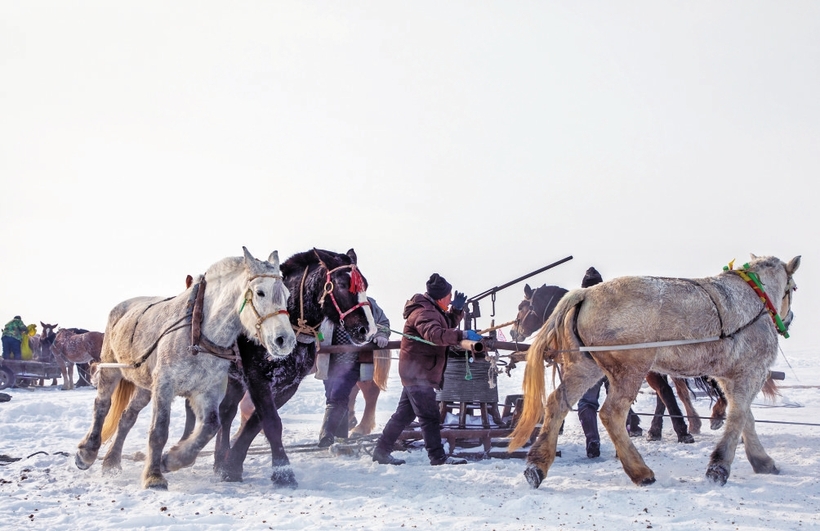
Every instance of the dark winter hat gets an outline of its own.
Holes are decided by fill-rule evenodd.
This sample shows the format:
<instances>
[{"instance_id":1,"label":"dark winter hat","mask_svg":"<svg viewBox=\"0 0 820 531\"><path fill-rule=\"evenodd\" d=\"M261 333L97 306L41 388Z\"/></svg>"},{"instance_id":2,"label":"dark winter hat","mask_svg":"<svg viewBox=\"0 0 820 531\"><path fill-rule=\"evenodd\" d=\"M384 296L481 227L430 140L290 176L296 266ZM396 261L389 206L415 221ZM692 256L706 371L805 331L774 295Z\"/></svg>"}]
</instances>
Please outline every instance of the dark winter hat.
<instances>
[{"instance_id":1,"label":"dark winter hat","mask_svg":"<svg viewBox=\"0 0 820 531\"><path fill-rule=\"evenodd\" d=\"M433 300L439 300L447 296L452 290L452 285L437 273L433 273L430 277L426 284L427 292Z\"/></svg>"},{"instance_id":2,"label":"dark winter hat","mask_svg":"<svg viewBox=\"0 0 820 531\"><path fill-rule=\"evenodd\" d=\"M21 320L21 316L17 315L13 317L15 318L13 319L20 320Z\"/></svg>"},{"instance_id":3,"label":"dark winter hat","mask_svg":"<svg viewBox=\"0 0 820 531\"><path fill-rule=\"evenodd\" d=\"M603 281L602 277L598 271L593 267L587 268L587 270L581 284L581 287L586 288L600 283Z\"/></svg>"}]
</instances>

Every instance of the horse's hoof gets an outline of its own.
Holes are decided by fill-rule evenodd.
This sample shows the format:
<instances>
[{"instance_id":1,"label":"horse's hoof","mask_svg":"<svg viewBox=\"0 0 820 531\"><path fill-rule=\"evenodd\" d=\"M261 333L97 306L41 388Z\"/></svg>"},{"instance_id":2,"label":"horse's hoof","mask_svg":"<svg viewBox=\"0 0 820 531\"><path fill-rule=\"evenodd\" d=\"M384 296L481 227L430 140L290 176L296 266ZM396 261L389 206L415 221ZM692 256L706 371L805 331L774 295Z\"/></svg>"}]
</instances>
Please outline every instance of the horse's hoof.
<instances>
[{"instance_id":1,"label":"horse's hoof","mask_svg":"<svg viewBox=\"0 0 820 531\"><path fill-rule=\"evenodd\" d=\"M721 486L725 485L727 481L729 476L729 472L725 467L721 465L717 465L713 464L707 468L706 477L716 483L720 484Z\"/></svg>"},{"instance_id":2,"label":"horse's hoof","mask_svg":"<svg viewBox=\"0 0 820 531\"><path fill-rule=\"evenodd\" d=\"M119 464L113 465L107 465L103 464L102 469L102 475L108 477L112 477L120 475L122 472L122 468Z\"/></svg>"},{"instance_id":3,"label":"horse's hoof","mask_svg":"<svg viewBox=\"0 0 820 531\"><path fill-rule=\"evenodd\" d=\"M93 461L87 463L81 458L79 451L75 456L75 463L77 467L81 470L85 470L89 469Z\"/></svg>"},{"instance_id":4,"label":"horse's hoof","mask_svg":"<svg viewBox=\"0 0 820 531\"><path fill-rule=\"evenodd\" d=\"M695 442L694 438L691 434L687 433L688 434L680 435L678 437L678 441L679 443L690 444Z\"/></svg>"},{"instance_id":5,"label":"horse's hoof","mask_svg":"<svg viewBox=\"0 0 820 531\"><path fill-rule=\"evenodd\" d=\"M150 476L144 480L143 485L145 489L168 491L168 485L167 481L163 476L159 475L160 476Z\"/></svg>"},{"instance_id":6,"label":"horse's hoof","mask_svg":"<svg viewBox=\"0 0 820 531\"><path fill-rule=\"evenodd\" d=\"M646 478L645 478L638 483L639 486L647 486L653 484L656 480L654 476Z\"/></svg>"},{"instance_id":7,"label":"horse's hoof","mask_svg":"<svg viewBox=\"0 0 820 531\"><path fill-rule=\"evenodd\" d=\"M535 465L528 465L524 472L524 475L531 488L536 489L540 486L541 482L545 479L545 474Z\"/></svg>"},{"instance_id":8,"label":"horse's hoof","mask_svg":"<svg viewBox=\"0 0 820 531\"><path fill-rule=\"evenodd\" d=\"M274 470L271 479L275 487L282 487L294 489L298 487L298 483L295 478L295 474L290 467L274 467Z\"/></svg>"},{"instance_id":9,"label":"horse's hoof","mask_svg":"<svg viewBox=\"0 0 820 531\"><path fill-rule=\"evenodd\" d=\"M657 433L650 431L649 431L646 438L648 442L649 441L655 442L656 441L661 441L662 437L661 433Z\"/></svg>"},{"instance_id":10,"label":"horse's hoof","mask_svg":"<svg viewBox=\"0 0 820 531\"><path fill-rule=\"evenodd\" d=\"M231 469L224 467L216 468L215 466L215 471L223 482L243 482L242 474L242 470Z\"/></svg>"}]
</instances>

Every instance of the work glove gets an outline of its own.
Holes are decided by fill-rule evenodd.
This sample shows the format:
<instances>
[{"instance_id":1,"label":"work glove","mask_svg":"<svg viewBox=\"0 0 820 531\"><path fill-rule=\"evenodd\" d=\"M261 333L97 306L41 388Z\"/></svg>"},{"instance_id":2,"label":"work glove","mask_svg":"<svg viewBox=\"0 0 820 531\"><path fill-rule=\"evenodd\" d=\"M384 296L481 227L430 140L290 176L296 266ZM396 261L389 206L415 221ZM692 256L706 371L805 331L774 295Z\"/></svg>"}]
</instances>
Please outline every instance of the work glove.
<instances>
[{"instance_id":1,"label":"work glove","mask_svg":"<svg viewBox=\"0 0 820 531\"><path fill-rule=\"evenodd\" d=\"M453 310L458 311L462 310L465 304L467 298L465 294L459 291L455 291L455 295L451 302L451 306Z\"/></svg>"},{"instance_id":2,"label":"work glove","mask_svg":"<svg viewBox=\"0 0 820 531\"><path fill-rule=\"evenodd\" d=\"M483 337L479 335L476 331L472 330L465 330L463 334L463 338L466 340L473 341L481 341Z\"/></svg>"},{"instance_id":3,"label":"work glove","mask_svg":"<svg viewBox=\"0 0 820 531\"><path fill-rule=\"evenodd\" d=\"M372 341L380 348L385 348L388 344L388 338L383 336L378 336L378 335L374 337Z\"/></svg>"}]
</instances>

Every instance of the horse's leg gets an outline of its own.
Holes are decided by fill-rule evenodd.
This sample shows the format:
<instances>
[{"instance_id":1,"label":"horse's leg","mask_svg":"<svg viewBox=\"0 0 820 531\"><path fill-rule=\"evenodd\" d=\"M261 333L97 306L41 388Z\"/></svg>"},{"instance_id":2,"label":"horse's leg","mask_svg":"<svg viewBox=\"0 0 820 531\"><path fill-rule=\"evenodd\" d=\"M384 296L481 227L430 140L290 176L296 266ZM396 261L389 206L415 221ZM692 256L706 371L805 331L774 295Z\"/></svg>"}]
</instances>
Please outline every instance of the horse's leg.
<instances>
[{"instance_id":1,"label":"horse's leg","mask_svg":"<svg viewBox=\"0 0 820 531\"><path fill-rule=\"evenodd\" d=\"M358 386L362 391L365 402L365 407L361 421L353 431L353 434L362 435L362 436L370 434L375 429L375 417L377 402L381 391L374 381L359 382ZM354 386L354 391L357 389Z\"/></svg>"},{"instance_id":2,"label":"horse's leg","mask_svg":"<svg viewBox=\"0 0 820 531\"><path fill-rule=\"evenodd\" d=\"M235 482L242 481L243 469L243 464L250 446L255 438L262 430L262 424L259 416L258 411L254 410L240 427L232 440L227 454L220 464L218 470L215 464L215 470L219 475L222 481Z\"/></svg>"},{"instance_id":3,"label":"horse's leg","mask_svg":"<svg viewBox=\"0 0 820 531\"><path fill-rule=\"evenodd\" d=\"M720 383L726 397L728 405L728 411L725 429L723 435L711 455L709 464L706 473L706 477L723 486L728 479L738 443L742 432L746 429L746 423L753 420L750 411L751 404L756 393L749 384L749 377L736 376L734 381L721 379ZM756 384L762 381L758 379L751 378ZM755 440L752 444L760 445L754 434ZM765 458L770 459L764 452ZM763 386L758 385L757 389Z\"/></svg>"},{"instance_id":4,"label":"horse's leg","mask_svg":"<svg viewBox=\"0 0 820 531\"><path fill-rule=\"evenodd\" d=\"M103 424L111 406L112 396L122 377L119 370L103 371L100 376L97 388L97 394L94 403L91 428L87 434L78 446L78 450L75 456L75 464L82 470L88 469L96 459L102 442L101 437Z\"/></svg>"},{"instance_id":5,"label":"horse's leg","mask_svg":"<svg viewBox=\"0 0 820 531\"><path fill-rule=\"evenodd\" d=\"M102 465L103 474L110 475L118 474L121 470L121 465L122 449L126 438L135 423L140 412L151 401L151 393L149 389L138 388L135 395L133 396L126 409L122 414L119 422L115 438L107 452Z\"/></svg>"},{"instance_id":6,"label":"horse's leg","mask_svg":"<svg viewBox=\"0 0 820 531\"><path fill-rule=\"evenodd\" d=\"M162 453L168 439L171 407L174 396L173 382L166 378L162 378L162 372L158 370L160 377L154 381L152 392L153 403L151 427L149 431L147 455L142 477L143 488L148 489L167 490L167 481L162 474L163 470L162 462L163 458Z\"/></svg>"},{"instance_id":7,"label":"horse's leg","mask_svg":"<svg viewBox=\"0 0 820 531\"><path fill-rule=\"evenodd\" d=\"M160 458L163 471L173 471L192 465L201 450L216 434L219 430L219 406L224 395L224 389L220 386L210 386L191 396L190 400L191 406L198 420L195 429L189 437L179 442ZM167 442L167 424L165 428Z\"/></svg>"},{"instance_id":8,"label":"horse's leg","mask_svg":"<svg viewBox=\"0 0 820 531\"><path fill-rule=\"evenodd\" d=\"M743 442L747 458L756 473L775 474L779 474L779 470L776 466L773 459L766 453L760 441L756 432L755 421L751 409L747 407L746 414L746 420L743 430Z\"/></svg>"},{"instance_id":9,"label":"horse's leg","mask_svg":"<svg viewBox=\"0 0 820 531\"><path fill-rule=\"evenodd\" d=\"M272 461L272 470L271 481L277 486L296 488L298 484L283 445L282 439L283 425L278 410L274 395L269 382L264 385L260 382L249 382L248 388L255 407L255 414L261 422L261 426L270 445ZM250 446L250 441L247 437L243 440ZM250 423L250 418L245 428Z\"/></svg>"},{"instance_id":10,"label":"horse's leg","mask_svg":"<svg viewBox=\"0 0 820 531\"><path fill-rule=\"evenodd\" d=\"M647 350L640 351L620 351L612 353L603 352L596 355L596 360L607 375L610 385L606 398L598 414L616 449L616 453L625 471L636 485L647 485L655 482L654 473L646 464L630 439L626 427L627 414L648 372L654 357L654 352Z\"/></svg>"},{"instance_id":11,"label":"horse's leg","mask_svg":"<svg viewBox=\"0 0 820 531\"><path fill-rule=\"evenodd\" d=\"M220 428L215 438L214 459L214 471L220 474L224 463L227 459L231 448L231 426L239 408L239 404L245 394L244 384L239 380L229 377L226 392L219 406L219 412Z\"/></svg>"},{"instance_id":12,"label":"horse's leg","mask_svg":"<svg viewBox=\"0 0 820 531\"><path fill-rule=\"evenodd\" d=\"M666 375L650 372L647 376L647 381L652 374L658 386L658 395L663 402L669 412L674 429L678 437L678 442L685 443L695 443L694 439L689 433L681 411L676 399L674 392L668 382Z\"/></svg>"},{"instance_id":13,"label":"horse's leg","mask_svg":"<svg viewBox=\"0 0 820 531\"><path fill-rule=\"evenodd\" d=\"M661 398L660 393L657 387L658 386L657 379L653 375L657 374L651 372L647 374L646 380L656 393L656 406L650 428L647 433L647 441L659 441L662 439L663 417L666 410L666 406Z\"/></svg>"},{"instance_id":14,"label":"horse's leg","mask_svg":"<svg viewBox=\"0 0 820 531\"><path fill-rule=\"evenodd\" d=\"M717 394L718 397L711 411L710 424L710 429L716 430L722 427L726 419L727 407L727 401L725 395L716 380L710 379L709 383L711 384L713 392Z\"/></svg>"},{"instance_id":15,"label":"horse's leg","mask_svg":"<svg viewBox=\"0 0 820 531\"><path fill-rule=\"evenodd\" d=\"M702 426L702 421L692 401L692 394L688 386L685 378L677 378L673 377L672 380L675 386L678 398L685 410L689 424L689 433L694 435L696 434L700 434Z\"/></svg>"},{"instance_id":16,"label":"horse's leg","mask_svg":"<svg viewBox=\"0 0 820 531\"><path fill-rule=\"evenodd\" d=\"M527 466L524 473L525 477L532 488L537 488L546 477L548 472L556 457L557 439L564 420L572 405L576 403L587 390L601 378L602 373L599 367L590 359L586 358L582 355L570 355L563 356L565 361L560 384L548 397L541 429L536 440L528 452L527 457Z\"/></svg>"},{"instance_id":17,"label":"horse's leg","mask_svg":"<svg viewBox=\"0 0 820 531\"><path fill-rule=\"evenodd\" d=\"M68 385L68 389L72 390L75 388L74 377L74 363L67 360L66 366L67 364L68 382L67 380Z\"/></svg>"}]
</instances>

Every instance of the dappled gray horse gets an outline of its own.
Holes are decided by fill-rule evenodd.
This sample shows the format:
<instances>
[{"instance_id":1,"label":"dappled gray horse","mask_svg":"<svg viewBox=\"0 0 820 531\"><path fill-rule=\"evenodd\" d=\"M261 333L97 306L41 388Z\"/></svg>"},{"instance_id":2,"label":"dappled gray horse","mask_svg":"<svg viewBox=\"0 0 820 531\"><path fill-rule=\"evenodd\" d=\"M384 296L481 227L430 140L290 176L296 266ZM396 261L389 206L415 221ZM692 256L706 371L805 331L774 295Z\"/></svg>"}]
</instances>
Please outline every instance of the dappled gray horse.
<instances>
[{"instance_id":1,"label":"dappled gray horse","mask_svg":"<svg viewBox=\"0 0 820 531\"><path fill-rule=\"evenodd\" d=\"M167 482L162 473L192 465L199 452L219 430L219 405L224 395L229 365L237 358L236 341L240 333L264 346L269 357L277 358L289 355L296 342L287 311L288 291L281 276L278 255L275 250L266 261L257 260L243 247L244 257L230 257L213 264L197 282L180 295L171 298L139 297L120 303L110 313L102 348L98 385L91 429L79 445L75 460L78 468L87 469L95 462L101 443L112 434L103 435L105 425L115 425L127 432L136 419L120 415L130 400L147 403L153 398L153 417L149 434L148 452L142 479L144 488L167 489ZM196 426L191 435L162 455L167 442L171 405L175 396L186 396L195 412ZM102 465L104 472L118 472L119 459Z\"/></svg>"},{"instance_id":2,"label":"dappled gray horse","mask_svg":"<svg viewBox=\"0 0 820 531\"><path fill-rule=\"evenodd\" d=\"M722 485L727 481L739 439L742 435L747 457L756 473L779 473L773 460L767 455L757 435L750 404L768 380L769 368L777 358L778 332L788 337L787 329L792 319L791 298L796 286L792 278L800 263L799 255L786 263L774 257L752 257L751 261L738 271L730 268L717 276L699 279L643 277L621 277L588 288L571 291L564 296L529 348L523 384L524 407L509 447L511 451L527 443L538 420L544 419L538 438L529 451L524 475L533 488L540 486L553 462L560 425L570 408L594 382L607 375L611 388L599 412L627 475L638 485L652 484L656 478L631 441L625 427L627 412L649 370L678 377L712 376L717 379L726 396L729 409L724 433L712 454L705 476ZM561 369L561 384L545 398L544 361L553 362Z\"/></svg>"}]
</instances>

